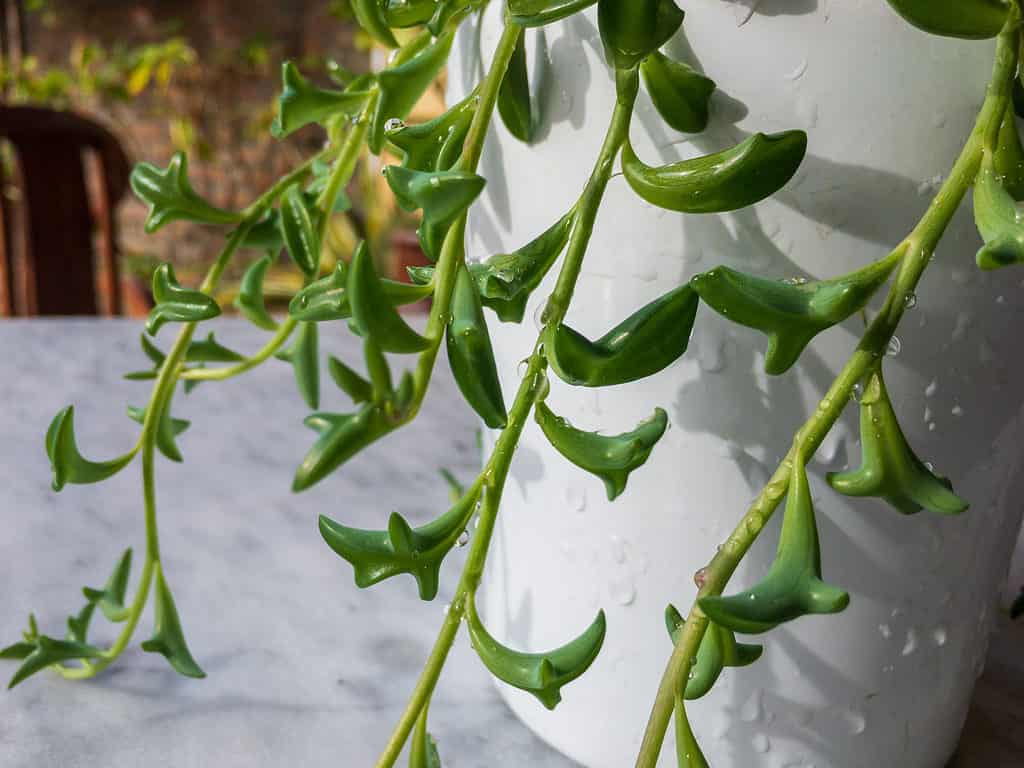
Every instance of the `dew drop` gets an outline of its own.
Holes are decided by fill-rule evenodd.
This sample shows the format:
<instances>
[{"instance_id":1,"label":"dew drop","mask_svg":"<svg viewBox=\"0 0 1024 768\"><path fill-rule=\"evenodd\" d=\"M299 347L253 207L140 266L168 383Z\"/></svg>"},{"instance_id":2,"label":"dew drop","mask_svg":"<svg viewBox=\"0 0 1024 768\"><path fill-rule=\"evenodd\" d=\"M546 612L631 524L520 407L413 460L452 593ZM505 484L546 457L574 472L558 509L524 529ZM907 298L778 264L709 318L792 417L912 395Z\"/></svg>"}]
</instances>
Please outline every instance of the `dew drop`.
<instances>
[{"instance_id":1,"label":"dew drop","mask_svg":"<svg viewBox=\"0 0 1024 768\"><path fill-rule=\"evenodd\" d=\"M933 630L932 635L932 640L937 647L942 647L947 643L948 637L947 631L944 627L940 626Z\"/></svg>"},{"instance_id":2,"label":"dew drop","mask_svg":"<svg viewBox=\"0 0 1024 768\"><path fill-rule=\"evenodd\" d=\"M892 674L895 670L895 666L890 664L882 667L882 672L888 674Z\"/></svg>"},{"instance_id":3,"label":"dew drop","mask_svg":"<svg viewBox=\"0 0 1024 768\"><path fill-rule=\"evenodd\" d=\"M901 654L906 657L912 655L917 650L918 644L918 638L916 629L912 628L907 631L906 639Z\"/></svg>"},{"instance_id":4,"label":"dew drop","mask_svg":"<svg viewBox=\"0 0 1024 768\"><path fill-rule=\"evenodd\" d=\"M962 408L959 404L954 406L951 410L951 414L954 416L960 416L964 413Z\"/></svg>"},{"instance_id":5,"label":"dew drop","mask_svg":"<svg viewBox=\"0 0 1024 768\"><path fill-rule=\"evenodd\" d=\"M403 120L399 118L390 118L385 123L384 129L387 133L405 128L405 124Z\"/></svg>"},{"instance_id":6,"label":"dew drop","mask_svg":"<svg viewBox=\"0 0 1024 768\"><path fill-rule=\"evenodd\" d=\"M891 637L892 633L890 626L884 623L879 625L878 629L883 638L888 639Z\"/></svg>"},{"instance_id":7,"label":"dew drop","mask_svg":"<svg viewBox=\"0 0 1024 768\"><path fill-rule=\"evenodd\" d=\"M568 487L566 490L565 495L568 506L574 511L581 513L586 509L587 503L586 492L584 488Z\"/></svg>"},{"instance_id":8,"label":"dew drop","mask_svg":"<svg viewBox=\"0 0 1024 768\"><path fill-rule=\"evenodd\" d=\"M612 561L618 564L623 564L626 560L626 543L620 536L612 535L609 541L609 545Z\"/></svg>"},{"instance_id":9,"label":"dew drop","mask_svg":"<svg viewBox=\"0 0 1024 768\"><path fill-rule=\"evenodd\" d=\"M624 606L628 606L632 604L636 598L636 587L630 577L625 577L621 579L613 580L609 585L608 589L610 597L618 604Z\"/></svg>"},{"instance_id":10,"label":"dew drop","mask_svg":"<svg viewBox=\"0 0 1024 768\"><path fill-rule=\"evenodd\" d=\"M908 292L904 297L904 305L906 309L912 309L917 306L918 300L916 294L912 292Z\"/></svg>"},{"instance_id":11,"label":"dew drop","mask_svg":"<svg viewBox=\"0 0 1024 768\"><path fill-rule=\"evenodd\" d=\"M842 714L842 718L847 726L851 735L858 735L863 733L866 729L866 721L865 717L861 712L854 710L848 710Z\"/></svg>"},{"instance_id":12,"label":"dew drop","mask_svg":"<svg viewBox=\"0 0 1024 768\"><path fill-rule=\"evenodd\" d=\"M742 705L739 711L739 717L742 721L750 723L759 721L763 715L763 693L762 689L756 688Z\"/></svg>"},{"instance_id":13,"label":"dew drop","mask_svg":"<svg viewBox=\"0 0 1024 768\"><path fill-rule=\"evenodd\" d=\"M808 281L806 277L800 276L796 276L788 278L782 280L783 283L789 285L798 286L806 284Z\"/></svg>"},{"instance_id":14,"label":"dew drop","mask_svg":"<svg viewBox=\"0 0 1024 768\"><path fill-rule=\"evenodd\" d=\"M526 374L529 369L529 363L527 359L523 359L518 363L517 368L517 374L519 378L523 378Z\"/></svg>"},{"instance_id":15,"label":"dew drop","mask_svg":"<svg viewBox=\"0 0 1024 768\"><path fill-rule=\"evenodd\" d=\"M853 385L851 392L851 398L856 402L860 402L862 399L864 391L863 385L859 381Z\"/></svg>"},{"instance_id":16,"label":"dew drop","mask_svg":"<svg viewBox=\"0 0 1024 768\"><path fill-rule=\"evenodd\" d=\"M436 176L432 176L429 181L430 185L435 188L440 187L440 179Z\"/></svg>"},{"instance_id":17,"label":"dew drop","mask_svg":"<svg viewBox=\"0 0 1024 768\"><path fill-rule=\"evenodd\" d=\"M703 567L694 573L694 582L698 589L703 588L706 582L708 572L706 567Z\"/></svg>"},{"instance_id":18,"label":"dew drop","mask_svg":"<svg viewBox=\"0 0 1024 768\"><path fill-rule=\"evenodd\" d=\"M463 530L459 536L456 542L457 547L461 548L466 546L469 542L470 538L470 534L468 530Z\"/></svg>"},{"instance_id":19,"label":"dew drop","mask_svg":"<svg viewBox=\"0 0 1024 768\"><path fill-rule=\"evenodd\" d=\"M930 398L936 394L937 390L937 380L933 379L926 387L924 391L925 396Z\"/></svg>"},{"instance_id":20,"label":"dew drop","mask_svg":"<svg viewBox=\"0 0 1024 768\"><path fill-rule=\"evenodd\" d=\"M898 336L894 336L889 340L885 354L892 357L898 356L902 350L902 342Z\"/></svg>"}]
</instances>

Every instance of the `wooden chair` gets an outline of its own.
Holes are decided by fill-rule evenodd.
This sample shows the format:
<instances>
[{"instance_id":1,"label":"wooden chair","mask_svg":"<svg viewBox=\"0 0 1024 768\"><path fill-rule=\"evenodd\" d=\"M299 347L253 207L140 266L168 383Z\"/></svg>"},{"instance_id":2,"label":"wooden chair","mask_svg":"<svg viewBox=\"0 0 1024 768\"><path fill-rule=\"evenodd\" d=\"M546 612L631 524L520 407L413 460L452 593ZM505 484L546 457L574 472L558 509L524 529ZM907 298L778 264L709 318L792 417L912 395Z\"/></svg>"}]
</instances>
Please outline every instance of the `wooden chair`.
<instances>
[{"instance_id":1,"label":"wooden chair","mask_svg":"<svg viewBox=\"0 0 1024 768\"><path fill-rule=\"evenodd\" d=\"M128 187L130 164L118 140L102 126L73 113L33 107L0 105L0 140L6 140L13 149L20 196L17 207L0 194L0 315L88 315L121 313L115 209ZM85 174L88 159L91 173ZM22 215L14 217L16 207Z\"/></svg>"}]
</instances>

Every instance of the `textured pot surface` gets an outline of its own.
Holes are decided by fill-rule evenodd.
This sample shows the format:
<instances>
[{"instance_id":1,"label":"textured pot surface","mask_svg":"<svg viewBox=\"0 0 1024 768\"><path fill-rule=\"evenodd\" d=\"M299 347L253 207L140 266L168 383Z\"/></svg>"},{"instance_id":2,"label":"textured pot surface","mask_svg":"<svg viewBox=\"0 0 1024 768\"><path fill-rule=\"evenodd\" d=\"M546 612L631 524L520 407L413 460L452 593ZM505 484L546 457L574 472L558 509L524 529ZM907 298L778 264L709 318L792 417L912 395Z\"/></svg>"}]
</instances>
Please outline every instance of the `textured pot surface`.
<instances>
[{"instance_id":1,"label":"textured pot surface","mask_svg":"<svg viewBox=\"0 0 1024 768\"><path fill-rule=\"evenodd\" d=\"M963 517L902 516L878 501L842 498L826 487L824 472L860 463L856 409L852 404L809 468L818 511L825 579L850 590L852 605L840 616L804 618L765 635L765 657L750 669L726 671L711 694L690 706L696 731L714 768L777 766L941 768L955 748L1020 520L1023 365L1016 351L1024 307L1018 272L980 274L972 262L978 243L967 204L949 230L900 329L901 350L886 361L889 388L909 442L973 504ZM686 40L675 39L668 48L719 82L710 130L697 137L680 136L664 126L642 92L632 132L637 153L652 164L728 147L753 132L803 128L810 136L808 156L799 174L776 198L739 213L688 217L652 208L637 198L619 176L610 183L568 322L593 338L693 274L720 264L781 279L837 276L885 255L916 223L969 132L989 76L993 45L932 38L909 27L881 0L763 0L748 17L747 4L698 0L687 5ZM671 368L648 381L602 390L574 389L553 378L549 406L583 428L622 433L662 405L673 425L618 502L607 503L601 482L566 463L529 424L512 470L486 581L486 621L497 637L525 651L551 649L583 630L602 606L610 620L605 648L589 673L565 689L563 703L551 714L526 695L505 691L512 708L540 735L589 768L631 766L670 646L661 614L669 601L685 612L695 595L693 577L736 523L852 350L863 326L859 317L818 337L795 368L779 378L763 374L764 337L729 324L702 306L688 354ZM515 249L544 230L575 202L597 154L615 98L592 11L528 36L529 63L543 121L535 147L525 147L497 126L481 165L489 184L469 223L473 258ZM515 390L518 361L529 354L536 334L534 314L553 283L550 278L535 295L523 326L492 324L507 396ZM468 29L459 42L449 87L460 98L479 74L478 43L486 61L500 29L499 8L490 8L480 35ZM755 583L772 562L781 514L775 516L733 579L730 592Z\"/></svg>"}]
</instances>

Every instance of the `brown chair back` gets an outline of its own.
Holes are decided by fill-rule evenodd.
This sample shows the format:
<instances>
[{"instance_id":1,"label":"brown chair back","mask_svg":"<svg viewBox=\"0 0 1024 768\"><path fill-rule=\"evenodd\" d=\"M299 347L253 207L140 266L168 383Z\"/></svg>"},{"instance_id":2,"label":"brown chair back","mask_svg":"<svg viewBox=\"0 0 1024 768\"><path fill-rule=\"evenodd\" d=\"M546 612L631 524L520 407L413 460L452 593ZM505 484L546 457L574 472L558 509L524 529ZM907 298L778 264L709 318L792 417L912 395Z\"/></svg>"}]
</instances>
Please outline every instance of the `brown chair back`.
<instances>
[{"instance_id":1,"label":"brown chair back","mask_svg":"<svg viewBox=\"0 0 1024 768\"><path fill-rule=\"evenodd\" d=\"M130 163L116 138L102 126L73 113L26 106L0 106L0 140L6 140L13 147L20 199L17 207L24 213L16 223L11 202L0 195L0 294L6 294L6 307L0 295L0 315L96 315L105 309L107 314L121 314L115 208L128 186ZM87 185L85 158L89 151L95 152L95 179ZM20 259L15 259L14 234L20 234Z\"/></svg>"}]
</instances>

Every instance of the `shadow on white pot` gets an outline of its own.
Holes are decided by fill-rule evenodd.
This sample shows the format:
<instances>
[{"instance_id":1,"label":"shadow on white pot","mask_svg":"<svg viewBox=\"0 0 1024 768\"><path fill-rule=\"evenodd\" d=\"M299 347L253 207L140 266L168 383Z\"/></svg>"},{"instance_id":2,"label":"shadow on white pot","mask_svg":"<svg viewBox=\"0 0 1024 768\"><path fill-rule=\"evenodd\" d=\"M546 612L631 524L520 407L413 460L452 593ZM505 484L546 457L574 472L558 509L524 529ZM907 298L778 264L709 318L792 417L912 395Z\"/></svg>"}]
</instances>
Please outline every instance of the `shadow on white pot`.
<instances>
[{"instance_id":1,"label":"shadow on white pot","mask_svg":"<svg viewBox=\"0 0 1024 768\"><path fill-rule=\"evenodd\" d=\"M726 671L711 694L690 706L694 727L714 768L777 766L940 768L953 753L984 652L1020 519L1023 368L1012 331L1023 322L1021 288L1013 273L978 273L972 261L978 242L967 205L949 229L894 342L886 369L889 388L909 442L973 504L962 518L902 517L879 501L842 498L824 484L823 473L860 462L856 408L851 406L808 468L819 517L825 578L851 592L851 606L840 616L804 618L765 635L765 657L751 668ZM752 132L802 128L810 134L809 154L796 178L773 199L738 213L687 217L652 208L634 195L620 176L611 181L568 320L585 335L597 336L658 295L718 263L777 278L837 276L883 256L914 226L971 129L991 68L993 44L932 38L908 26L883 2L834 3L829 0L766 0L756 5L705 0L689 7L684 32L668 47L718 81L711 127L698 137L671 133L642 92L631 136L641 158L666 162L731 146ZM685 609L696 595L692 578L739 519L849 355L863 327L859 317L820 335L790 372L770 379L763 372L764 338L700 308L690 349L681 361L652 379L609 389L583 390L552 380L551 406L582 428L621 433L662 405L669 413L672 427L619 501L607 503L600 481L563 461L531 423L515 459L485 584L487 623L498 638L524 651L556 647L586 627L600 606L609 614L604 651L587 675L567 688L560 708L551 714L525 693L502 689L513 710L539 735L589 768L632 766L670 646L661 615L670 601ZM470 253L475 259L516 248L547 228L576 201L598 151L616 97L591 11L528 35L530 69L542 123L536 145L526 148L499 127L488 140L481 171L489 183L470 220ZM522 326L491 324L506 392L515 389L517 362L532 350L538 307L550 291L551 278L535 293ZM486 59L500 32L499 7L487 12L482 31L464 30L453 58L450 95L463 98L479 70L478 39ZM773 559L780 514L759 539L732 581L731 591L758 581ZM669 745L662 764L674 765Z\"/></svg>"}]
</instances>

